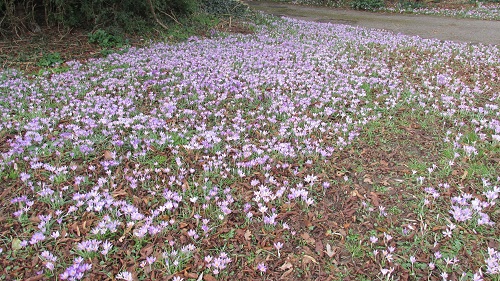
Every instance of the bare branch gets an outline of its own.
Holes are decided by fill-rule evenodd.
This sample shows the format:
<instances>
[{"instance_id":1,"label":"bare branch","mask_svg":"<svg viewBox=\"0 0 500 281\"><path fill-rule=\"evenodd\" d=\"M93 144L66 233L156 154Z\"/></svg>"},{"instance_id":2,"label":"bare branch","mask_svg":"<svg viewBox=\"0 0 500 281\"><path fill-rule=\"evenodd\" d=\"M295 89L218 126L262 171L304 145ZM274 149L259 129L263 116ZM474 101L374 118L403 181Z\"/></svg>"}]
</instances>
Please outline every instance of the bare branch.
<instances>
[{"instance_id":1,"label":"bare branch","mask_svg":"<svg viewBox=\"0 0 500 281\"><path fill-rule=\"evenodd\" d=\"M153 16L153 17L158 24L165 29L169 29L168 28L165 24L161 22L159 18L157 17L154 6L152 2L152 0L147 0L148 3L150 7L151 12Z\"/></svg>"},{"instance_id":2,"label":"bare branch","mask_svg":"<svg viewBox=\"0 0 500 281\"><path fill-rule=\"evenodd\" d=\"M173 20L178 24L182 26L183 26L182 23L181 23L177 20L173 14L172 12L172 15L160 10L161 13L167 16Z\"/></svg>"}]
</instances>

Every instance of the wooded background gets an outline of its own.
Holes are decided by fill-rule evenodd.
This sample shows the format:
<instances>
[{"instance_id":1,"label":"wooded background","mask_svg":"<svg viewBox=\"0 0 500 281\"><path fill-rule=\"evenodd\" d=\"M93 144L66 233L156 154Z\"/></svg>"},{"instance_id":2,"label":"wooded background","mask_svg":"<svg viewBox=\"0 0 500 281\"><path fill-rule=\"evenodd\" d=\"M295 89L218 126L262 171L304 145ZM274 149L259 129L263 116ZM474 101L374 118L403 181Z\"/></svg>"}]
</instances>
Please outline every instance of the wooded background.
<instances>
[{"instance_id":1,"label":"wooded background","mask_svg":"<svg viewBox=\"0 0 500 281\"><path fill-rule=\"evenodd\" d=\"M0 32L4 35L20 34L27 32L40 32L42 26L54 26L68 28L78 27L90 30L112 26L121 28L128 32L141 26L151 24L158 24L165 27L164 22L176 21L178 17L188 16L199 11L220 15L238 13L245 8L243 4L236 0L147 0L143 1L133 0L0 0Z\"/></svg>"}]
</instances>

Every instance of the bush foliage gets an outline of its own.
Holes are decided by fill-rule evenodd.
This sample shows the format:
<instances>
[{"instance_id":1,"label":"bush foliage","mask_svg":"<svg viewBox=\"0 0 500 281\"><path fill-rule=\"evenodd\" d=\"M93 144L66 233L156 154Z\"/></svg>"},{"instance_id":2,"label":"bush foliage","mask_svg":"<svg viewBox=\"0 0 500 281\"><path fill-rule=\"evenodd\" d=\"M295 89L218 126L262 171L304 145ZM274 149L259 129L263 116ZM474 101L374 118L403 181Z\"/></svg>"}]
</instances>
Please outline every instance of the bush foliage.
<instances>
[{"instance_id":1,"label":"bush foliage","mask_svg":"<svg viewBox=\"0 0 500 281\"><path fill-rule=\"evenodd\" d=\"M248 11L248 6L240 1L236 0L202 0L202 7L204 11L210 14L219 15L223 15L242 16Z\"/></svg>"},{"instance_id":2,"label":"bush foliage","mask_svg":"<svg viewBox=\"0 0 500 281\"><path fill-rule=\"evenodd\" d=\"M352 9L361 10L367 10L369 11L378 9L384 7L384 1L382 0L351 0L350 5L350 6Z\"/></svg>"},{"instance_id":3,"label":"bush foliage","mask_svg":"<svg viewBox=\"0 0 500 281\"><path fill-rule=\"evenodd\" d=\"M142 1L132 0L0 0L0 30L2 34L40 31L40 25L55 25L70 28L76 27L94 30L118 27L127 32L133 32L152 24L162 22L175 22L180 18L189 16L199 11L204 11L218 15L242 15L246 10L246 5L237 0L146 0Z\"/></svg>"}]
</instances>

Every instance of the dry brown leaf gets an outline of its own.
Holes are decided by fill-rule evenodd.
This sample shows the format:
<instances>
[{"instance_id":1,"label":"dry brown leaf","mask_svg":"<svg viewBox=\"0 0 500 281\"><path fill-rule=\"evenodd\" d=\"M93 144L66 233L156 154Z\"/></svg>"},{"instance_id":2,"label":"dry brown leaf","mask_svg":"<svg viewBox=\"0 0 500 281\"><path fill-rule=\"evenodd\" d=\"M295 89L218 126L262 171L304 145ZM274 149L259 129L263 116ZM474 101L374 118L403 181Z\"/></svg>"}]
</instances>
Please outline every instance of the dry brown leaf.
<instances>
[{"instance_id":1,"label":"dry brown leaf","mask_svg":"<svg viewBox=\"0 0 500 281\"><path fill-rule=\"evenodd\" d=\"M333 251L331 246L332 245L328 244L326 246L326 253L331 259L335 254L336 252L334 250Z\"/></svg>"},{"instance_id":2,"label":"dry brown leaf","mask_svg":"<svg viewBox=\"0 0 500 281\"><path fill-rule=\"evenodd\" d=\"M217 279L211 275L209 274L208 274L204 276L203 279L205 281L217 281Z\"/></svg>"},{"instance_id":3,"label":"dry brown leaf","mask_svg":"<svg viewBox=\"0 0 500 281\"><path fill-rule=\"evenodd\" d=\"M41 219L37 216L33 216L29 218L29 222L30 221L34 223L40 223L41 221Z\"/></svg>"},{"instance_id":4,"label":"dry brown leaf","mask_svg":"<svg viewBox=\"0 0 500 281\"><path fill-rule=\"evenodd\" d=\"M245 231L244 238L248 241L250 240L252 235L250 230L246 229L248 230Z\"/></svg>"},{"instance_id":5,"label":"dry brown leaf","mask_svg":"<svg viewBox=\"0 0 500 281\"><path fill-rule=\"evenodd\" d=\"M105 151L104 152L103 156L105 160L112 160L113 158L113 156L111 152L107 150Z\"/></svg>"},{"instance_id":6,"label":"dry brown leaf","mask_svg":"<svg viewBox=\"0 0 500 281\"><path fill-rule=\"evenodd\" d=\"M120 190L116 190L111 193L112 197L115 198L122 196L126 196L128 193L123 189L118 189Z\"/></svg>"},{"instance_id":7,"label":"dry brown leaf","mask_svg":"<svg viewBox=\"0 0 500 281\"><path fill-rule=\"evenodd\" d=\"M124 231L123 235L119 238L119 241L120 243L123 242L123 241L128 233L130 233L130 232L133 227L133 225L129 225Z\"/></svg>"},{"instance_id":8,"label":"dry brown leaf","mask_svg":"<svg viewBox=\"0 0 500 281\"><path fill-rule=\"evenodd\" d=\"M187 180L184 179L183 182L182 186L182 190L185 191L189 189L189 185L187 181Z\"/></svg>"},{"instance_id":9,"label":"dry brown leaf","mask_svg":"<svg viewBox=\"0 0 500 281\"><path fill-rule=\"evenodd\" d=\"M168 221L170 220L170 216L166 214L164 215L162 215L158 217L159 220L164 221Z\"/></svg>"},{"instance_id":10,"label":"dry brown leaf","mask_svg":"<svg viewBox=\"0 0 500 281\"><path fill-rule=\"evenodd\" d=\"M40 275L35 276L25 279L27 281L34 281L43 280L45 276L44 274L40 274Z\"/></svg>"},{"instance_id":11,"label":"dry brown leaf","mask_svg":"<svg viewBox=\"0 0 500 281\"><path fill-rule=\"evenodd\" d=\"M185 272L184 275L185 278L193 279L197 279L198 278L198 274L194 273L191 273Z\"/></svg>"},{"instance_id":12,"label":"dry brown leaf","mask_svg":"<svg viewBox=\"0 0 500 281\"><path fill-rule=\"evenodd\" d=\"M293 264L288 261L284 261L286 262L281 266L279 268L280 271L284 271L289 269L292 268L293 268Z\"/></svg>"},{"instance_id":13,"label":"dry brown leaf","mask_svg":"<svg viewBox=\"0 0 500 281\"><path fill-rule=\"evenodd\" d=\"M306 243L311 244L315 244L315 239L311 237L310 236L307 232L305 232L300 235L302 239L303 238L306 242Z\"/></svg>"},{"instance_id":14,"label":"dry brown leaf","mask_svg":"<svg viewBox=\"0 0 500 281\"><path fill-rule=\"evenodd\" d=\"M315 250L317 254L318 254L320 258L324 256L323 250L324 246L321 240L317 240L315 244Z\"/></svg>"},{"instance_id":15,"label":"dry brown leaf","mask_svg":"<svg viewBox=\"0 0 500 281\"><path fill-rule=\"evenodd\" d=\"M140 250L140 253L142 257L147 257L151 255L153 251L153 247L154 245L152 244L150 244Z\"/></svg>"},{"instance_id":16,"label":"dry brown leaf","mask_svg":"<svg viewBox=\"0 0 500 281\"><path fill-rule=\"evenodd\" d=\"M378 207L380 204L380 202L378 196L375 192L370 192L371 202L374 206L374 207Z\"/></svg>"},{"instance_id":17,"label":"dry brown leaf","mask_svg":"<svg viewBox=\"0 0 500 281\"><path fill-rule=\"evenodd\" d=\"M354 190L349 194L353 197L357 197L363 199L364 199L362 195L360 194L358 190Z\"/></svg>"},{"instance_id":18,"label":"dry brown leaf","mask_svg":"<svg viewBox=\"0 0 500 281\"><path fill-rule=\"evenodd\" d=\"M287 280L288 278L287 279L288 275L289 275L293 272L293 268L288 269L286 272L284 272L280 278L280 279L284 279Z\"/></svg>"},{"instance_id":19,"label":"dry brown leaf","mask_svg":"<svg viewBox=\"0 0 500 281\"><path fill-rule=\"evenodd\" d=\"M468 174L468 172L466 169L461 177L462 180L465 180Z\"/></svg>"},{"instance_id":20,"label":"dry brown leaf","mask_svg":"<svg viewBox=\"0 0 500 281\"><path fill-rule=\"evenodd\" d=\"M313 257L308 255L304 255L302 261L303 264L307 264L311 262L316 263L314 264L318 264L318 263Z\"/></svg>"}]
</instances>

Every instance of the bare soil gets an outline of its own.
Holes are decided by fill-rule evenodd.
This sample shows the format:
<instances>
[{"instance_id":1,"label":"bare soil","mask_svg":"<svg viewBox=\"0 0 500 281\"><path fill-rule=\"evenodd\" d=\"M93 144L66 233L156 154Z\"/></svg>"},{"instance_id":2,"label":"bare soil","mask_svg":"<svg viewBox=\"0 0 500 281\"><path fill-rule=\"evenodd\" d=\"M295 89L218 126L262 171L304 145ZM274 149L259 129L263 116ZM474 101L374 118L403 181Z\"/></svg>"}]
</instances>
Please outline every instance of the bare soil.
<instances>
[{"instance_id":1,"label":"bare soil","mask_svg":"<svg viewBox=\"0 0 500 281\"><path fill-rule=\"evenodd\" d=\"M438 16L369 12L320 7L306 6L282 3L259 1L247 1L247 3L252 9L279 16L284 16L308 21L325 22L344 24L369 28L382 29L413 36L419 36L423 38L435 38L440 40L471 43L478 44L478 43L487 44L500 45L500 21L495 21L471 19L463 19Z\"/></svg>"}]
</instances>

